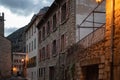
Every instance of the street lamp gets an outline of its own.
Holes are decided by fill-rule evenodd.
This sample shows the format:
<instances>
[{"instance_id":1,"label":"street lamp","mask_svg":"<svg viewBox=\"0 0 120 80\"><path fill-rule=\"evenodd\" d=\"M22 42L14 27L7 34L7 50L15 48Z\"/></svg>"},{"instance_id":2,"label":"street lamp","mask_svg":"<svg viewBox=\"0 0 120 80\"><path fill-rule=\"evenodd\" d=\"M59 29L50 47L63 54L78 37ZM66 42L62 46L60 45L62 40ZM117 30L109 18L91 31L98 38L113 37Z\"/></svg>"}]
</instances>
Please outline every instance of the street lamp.
<instances>
[{"instance_id":1,"label":"street lamp","mask_svg":"<svg viewBox=\"0 0 120 80\"><path fill-rule=\"evenodd\" d=\"M26 62L25 64L25 59L21 59L22 65L22 76L25 77L25 68Z\"/></svg>"},{"instance_id":2,"label":"street lamp","mask_svg":"<svg viewBox=\"0 0 120 80\"><path fill-rule=\"evenodd\" d=\"M12 69L14 75L18 74L17 73L17 69L18 68L14 67Z\"/></svg>"},{"instance_id":3,"label":"street lamp","mask_svg":"<svg viewBox=\"0 0 120 80\"><path fill-rule=\"evenodd\" d=\"M26 60L23 59L20 61L24 62Z\"/></svg>"}]
</instances>

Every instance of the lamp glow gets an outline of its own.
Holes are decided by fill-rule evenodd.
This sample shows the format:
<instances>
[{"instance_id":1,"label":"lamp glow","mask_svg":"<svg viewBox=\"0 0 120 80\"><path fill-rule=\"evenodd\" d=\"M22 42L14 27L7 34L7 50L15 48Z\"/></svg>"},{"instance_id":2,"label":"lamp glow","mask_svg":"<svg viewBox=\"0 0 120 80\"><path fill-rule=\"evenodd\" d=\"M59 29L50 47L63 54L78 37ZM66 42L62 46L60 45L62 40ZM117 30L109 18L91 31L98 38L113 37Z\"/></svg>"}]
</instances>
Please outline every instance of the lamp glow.
<instances>
[{"instance_id":1,"label":"lamp glow","mask_svg":"<svg viewBox=\"0 0 120 80\"><path fill-rule=\"evenodd\" d=\"M96 0L97 3L101 3L103 1L101 0Z\"/></svg>"},{"instance_id":2,"label":"lamp glow","mask_svg":"<svg viewBox=\"0 0 120 80\"><path fill-rule=\"evenodd\" d=\"M23 62L24 62L24 59L20 60Z\"/></svg>"},{"instance_id":3,"label":"lamp glow","mask_svg":"<svg viewBox=\"0 0 120 80\"><path fill-rule=\"evenodd\" d=\"M13 67L13 71L16 72L17 70L17 68L15 67Z\"/></svg>"}]
</instances>

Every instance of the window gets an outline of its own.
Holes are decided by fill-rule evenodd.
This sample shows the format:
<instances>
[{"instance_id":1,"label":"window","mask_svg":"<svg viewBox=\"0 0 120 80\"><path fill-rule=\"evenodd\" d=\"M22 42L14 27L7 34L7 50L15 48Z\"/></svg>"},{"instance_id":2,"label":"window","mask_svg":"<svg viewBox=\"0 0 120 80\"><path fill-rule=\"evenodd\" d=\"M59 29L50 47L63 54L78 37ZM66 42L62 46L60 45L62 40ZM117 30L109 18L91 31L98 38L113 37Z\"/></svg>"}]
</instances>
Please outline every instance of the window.
<instances>
[{"instance_id":1,"label":"window","mask_svg":"<svg viewBox=\"0 0 120 80\"><path fill-rule=\"evenodd\" d=\"M36 49L36 37L34 40L34 49Z\"/></svg>"},{"instance_id":2,"label":"window","mask_svg":"<svg viewBox=\"0 0 120 80\"><path fill-rule=\"evenodd\" d=\"M36 56L33 57L29 59L27 67L29 68L37 66L36 65Z\"/></svg>"},{"instance_id":3,"label":"window","mask_svg":"<svg viewBox=\"0 0 120 80\"><path fill-rule=\"evenodd\" d=\"M65 20L66 18L66 3L64 3L61 9L61 22Z\"/></svg>"},{"instance_id":4,"label":"window","mask_svg":"<svg viewBox=\"0 0 120 80\"><path fill-rule=\"evenodd\" d=\"M32 36L33 34L33 30L34 26L32 26L31 30L32 28Z\"/></svg>"},{"instance_id":5,"label":"window","mask_svg":"<svg viewBox=\"0 0 120 80\"><path fill-rule=\"evenodd\" d=\"M42 59L41 48L39 51L39 61L43 60Z\"/></svg>"},{"instance_id":6,"label":"window","mask_svg":"<svg viewBox=\"0 0 120 80\"><path fill-rule=\"evenodd\" d=\"M49 58L50 56L50 48L49 43L46 48L46 58Z\"/></svg>"},{"instance_id":7,"label":"window","mask_svg":"<svg viewBox=\"0 0 120 80\"><path fill-rule=\"evenodd\" d=\"M28 50L28 45L26 45L26 52L28 52L29 48Z\"/></svg>"},{"instance_id":8,"label":"window","mask_svg":"<svg viewBox=\"0 0 120 80\"><path fill-rule=\"evenodd\" d=\"M28 38L30 38L30 29L28 32Z\"/></svg>"},{"instance_id":9,"label":"window","mask_svg":"<svg viewBox=\"0 0 120 80\"><path fill-rule=\"evenodd\" d=\"M32 42L32 52L33 50L33 40Z\"/></svg>"},{"instance_id":10,"label":"window","mask_svg":"<svg viewBox=\"0 0 120 80\"><path fill-rule=\"evenodd\" d=\"M30 39L32 35L32 28L30 28Z\"/></svg>"},{"instance_id":11,"label":"window","mask_svg":"<svg viewBox=\"0 0 120 80\"><path fill-rule=\"evenodd\" d=\"M28 33L26 33L26 40L28 40Z\"/></svg>"},{"instance_id":12,"label":"window","mask_svg":"<svg viewBox=\"0 0 120 80\"><path fill-rule=\"evenodd\" d=\"M39 43L40 43L42 39L41 38L41 31L39 31Z\"/></svg>"},{"instance_id":13,"label":"window","mask_svg":"<svg viewBox=\"0 0 120 80\"><path fill-rule=\"evenodd\" d=\"M34 34L36 31L36 27L34 25Z\"/></svg>"},{"instance_id":14,"label":"window","mask_svg":"<svg viewBox=\"0 0 120 80\"><path fill-rule=\"evenodd\" d=\"M52 48L52 53L53 55L56 54L56 48L57 50L56 45L56 40L54 40L52 44L53 45Z\"/></svg>"},{"instance_id":15,"label":"window","mask_svg":"<svg viewBox=\"0 0 120 80\"><path fill-rule=\"evenodd\" d=\"M49 80L55 80L55 70L54 66L50 66L52 67L49 67Z\"/></svg>"},{"instance_id":16,"label":"window","mask_svg":"<svg viewBox=\"0 0 120 80\"><path fill-rule=\"evenodd\" d=\"M53 31L56 30L56 26L57 22L56 17L56 13L53 17Z\"/></svg>"},{"instance_id":17,"label":"window","mask_svg":"<svg viewBox=\"0 0 120 80\"><path fill-rule=\"evenodd\" d=\"M30 51L30 42L29 44L29 53Z\"/></svg>"},{"instance_id":18,"label":"window","mask_svg":"<svg viewBox=\"0 0 120 80\"><path fill-rule=\"evenodd\" d=\"M43 75L43 68L41 68L41 78Z\"/></svg>"},{"instance_id":19,"label":"window","mask_svg":"<svg viewBox=\"0 0 120 80\"><path fill-rule=\"evenodd\" d=\"M44 41L45 38L45 27L44 25L42 32L42 37Z\"/></svg>"},{"instance_id":20,"label":"window","mask_svg":"<svg viewBox=\"0 0 120 80\"><path fill-rule=\"evenodd\" d=\"M61 38L61 50L62 52L65 48L65 35L62 35Z\"/></svg>"},{"instance_id":21,"label":"window","mask_svg":"<svg viewBox=\"0 0 120 80\"><path fill-rule=\"evenodd\" d=\"M50 22L48 20L47 25L47 35L51 34L50 33Z\"/></svg>"},{"instance_id":22,"label":"window","mask_svg":"<svg viewBox=\"0 0 120 80\"><path fill-rule=\"evenodd\" d=\"M45 57L45 47L43 47L42 50L42 58L44 61Z\"/></svg>"},{"instance_id":23,"label":"window","mask_svg":"<svg viewBox=\"0 0 120 80\"><path fill-rule=\"evenodd\" d=\"M38 73L39 71L39 77L41 77L41 69L40 67Z\"/></svg>"},{"instance_id":24,"label":"window","mask_svg":"<svg viewBox=\"0 0 120 80\"><path fill-rule=\"evenodd\" d=\"M45 80L45 68L43 68L43 72L44 78L43 76L44 79L42 80Z\"/></svg>"}]
</instances>

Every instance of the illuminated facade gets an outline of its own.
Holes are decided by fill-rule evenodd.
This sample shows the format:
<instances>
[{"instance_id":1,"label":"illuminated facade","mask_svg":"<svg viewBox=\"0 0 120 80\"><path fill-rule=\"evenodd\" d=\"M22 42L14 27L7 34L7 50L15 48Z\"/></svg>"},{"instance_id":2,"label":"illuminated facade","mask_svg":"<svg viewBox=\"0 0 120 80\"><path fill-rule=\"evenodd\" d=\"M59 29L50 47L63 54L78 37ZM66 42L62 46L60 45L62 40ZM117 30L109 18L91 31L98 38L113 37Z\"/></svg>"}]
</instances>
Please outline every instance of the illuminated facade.
<instances>
[{"instance_id":1,"label":"illuminated facade","mask_svg":"<svg viewBox=\"0 0 120 80\"><path fill-rule=\"evenodd\" d=\"M22 60L24 59L25 61L26 55L25 53L13 52L12 57L13 57L12 60L13 58L12 62L13 74L14 75L18 75L23 76L23 72L24 68L23 70L24 66L24 62Z\"/></svg>"}]
</instances>

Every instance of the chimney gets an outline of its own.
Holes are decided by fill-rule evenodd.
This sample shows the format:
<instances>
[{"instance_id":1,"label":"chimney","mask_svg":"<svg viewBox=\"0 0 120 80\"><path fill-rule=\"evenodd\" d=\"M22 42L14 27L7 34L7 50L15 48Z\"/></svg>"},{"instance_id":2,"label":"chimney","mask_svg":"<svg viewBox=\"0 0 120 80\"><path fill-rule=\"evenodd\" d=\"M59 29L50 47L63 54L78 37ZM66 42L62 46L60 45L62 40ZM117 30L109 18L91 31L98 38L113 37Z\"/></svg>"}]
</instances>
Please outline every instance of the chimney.
<instances>
[{"instance_id":1,"label":"chimney","mask_svg":"<svg viewBox=\"0 0 120 80\"><path fill-rule=\"evenodd\" d=\"M0 36L4 36L4 13L1 14L0 12Z\"/></svg>"}]
</instances>

